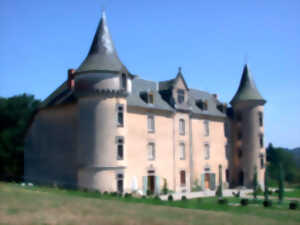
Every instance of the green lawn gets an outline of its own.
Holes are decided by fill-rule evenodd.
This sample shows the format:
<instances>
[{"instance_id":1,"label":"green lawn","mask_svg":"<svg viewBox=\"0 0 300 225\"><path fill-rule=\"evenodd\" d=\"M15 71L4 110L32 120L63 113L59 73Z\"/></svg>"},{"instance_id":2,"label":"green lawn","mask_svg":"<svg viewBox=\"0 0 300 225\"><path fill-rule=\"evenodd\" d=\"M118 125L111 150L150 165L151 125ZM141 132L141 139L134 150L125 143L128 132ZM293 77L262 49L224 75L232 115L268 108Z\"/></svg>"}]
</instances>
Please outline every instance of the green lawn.
<instances>
[{"instance_id":1,"label":"green lawn","mask_svg":"<svg viewBox=\"0 0 300 225\"><path fill-rule=\"evenodd\" d=\"M299 198L300 200L300 189L299 187L295 187L297 188L294 188L290 191L286 191L285 190L284 197L293 198ZM268 196L278 197L278 193L275 192L271 192L273 193ZM265 194L262 192L258 194L258 196L262 196ZM251 194L250 194L248 195L253 195Z\"/></svg>"},{"instance_id":2,"label":"green lawn","mask_svg":"<svg viewBox=\"0 0 300 225\"><path fill-rule=\"evenodd\" d=\"M221 205L216 203L218 199L214 198L196 199L184 201L167 202L153 199L122 198L96 193L66 190L43 187L21 187L20 185L7 183L0 183L0 224L37 224L49 225L56 224L108 224L170 224L219 224L223 225L236 224L253 224L257 225L264 224L287 224L289 225L300 224L300 210L289 210L287 201L280 205L276 203L272 208L264 208L260 202L243 207L238 205L240 198L229 198L230 205Z\"/></svg>"}]
</instances>

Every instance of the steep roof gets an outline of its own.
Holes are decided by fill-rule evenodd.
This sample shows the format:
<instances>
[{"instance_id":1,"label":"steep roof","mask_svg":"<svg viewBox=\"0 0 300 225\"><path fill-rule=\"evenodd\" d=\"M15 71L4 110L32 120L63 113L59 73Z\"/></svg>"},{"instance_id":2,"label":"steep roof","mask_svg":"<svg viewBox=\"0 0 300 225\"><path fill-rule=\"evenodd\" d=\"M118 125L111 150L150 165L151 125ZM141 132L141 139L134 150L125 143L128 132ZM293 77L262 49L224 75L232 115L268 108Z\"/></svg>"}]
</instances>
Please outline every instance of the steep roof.
<instances>
[{"instance_id":1,"label":"steep roof","mask_svg":"<svg viewBox=\"0 0 300 225\"><path fill-rule=\"evenodd\" d=\"M265 101L259 92L251 75L251 73L247 64L244 67L242 76L239 87L235 95L231 101L230 104L232 105L242 101L247 101L252 100L265 102Z\"/></svg>"},{"instance_id":2,"label":"steep roof","mask_svg":"<svg viewBox=\"0 0 300 225\"><path fill-rule=\"evenodd\" d=\"M101 71L126 72L128 73L127 69L120 60L116 51L107 25L105 13L103 11L102 16L95 35L90 49L88 55L76 71L76 73L82 73L92 71Z\"/></svg>"}]
</instances>

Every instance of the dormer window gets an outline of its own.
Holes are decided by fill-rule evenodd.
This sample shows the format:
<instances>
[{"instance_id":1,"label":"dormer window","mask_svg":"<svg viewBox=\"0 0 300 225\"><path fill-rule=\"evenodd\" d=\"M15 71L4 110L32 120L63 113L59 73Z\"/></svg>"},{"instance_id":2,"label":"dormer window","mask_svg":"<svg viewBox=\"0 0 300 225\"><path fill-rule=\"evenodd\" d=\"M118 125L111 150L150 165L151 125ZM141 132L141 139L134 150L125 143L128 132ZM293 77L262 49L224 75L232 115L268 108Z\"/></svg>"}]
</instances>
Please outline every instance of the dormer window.
<instances>
[{"instance_id":1,"label":"dormer window","mask_svg":"<svg viewBox=\"0 0 300 225\"><path fill-rule=\"evenodd\" d=\"M127 86L127 78L125 73L124 72L121 76L121 88L124 90L126 90Z\"/></svg>"},{"instance_id":2,"label":"dormer window","mask_svg":"<svg viewBox=\"0 0 300 225\"><path fill-rule=\"evenodd\" d=\"M204 101L200 99L201 100L197 100L196 103L196 105L202 110L207 111L208 109L208 104L207 100L204 100Z\"/></svg>"},{"instance_id":3,"label":"dormer window","mask_svg":"<svg viewBox=\"0 0 300 225\"><path fill-rule=\"evenodd\" d=\"M184 90L183 89L179 89L178 91L177 89L177 101L180 105L181 104L184 102Z\"/></svg>"},{"instance_id":4,"label":"dormer window","mask_svg":"<svg viewBox=\"0 0 300 225\"><path fill-rule=\"evenodd\" d=\"M154 104L154 96L152 92L151 92L149 93L148 94L148 103L150 104Z\"/></svg>"},{"instance_id":5,"label":"dormer window","mask_svg":"<svg viewBox=\"0 0 300 225\"><path fill-rule=\"evenodd\" d=\"M140 95L141 98L145 103L150 104L154 104L154 95L152 91L148 92L144 91L145 92L141 92Z\"/></svg>"}]
</instances>

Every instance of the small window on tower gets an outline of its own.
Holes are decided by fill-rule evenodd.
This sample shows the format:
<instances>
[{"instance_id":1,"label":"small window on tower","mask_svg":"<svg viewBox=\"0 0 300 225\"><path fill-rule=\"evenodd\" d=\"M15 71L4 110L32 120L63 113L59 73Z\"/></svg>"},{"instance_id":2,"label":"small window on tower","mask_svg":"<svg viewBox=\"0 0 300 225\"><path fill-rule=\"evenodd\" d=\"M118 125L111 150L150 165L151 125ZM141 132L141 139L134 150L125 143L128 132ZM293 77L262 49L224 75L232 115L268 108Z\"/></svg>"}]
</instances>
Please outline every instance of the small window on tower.
<instances>
[{"instance_id":1,"label":"small window on tower","mask_svg":"<svg viewBox=\"0 0 300 225\"><path fill-rule=\"evenodd\" d=\"M122 89L126 90L127 86L127 81L126 74L123 73L121 76L121 81Z\"/></svg>"},{"instance_id":2,"label":"small window on tower","mask_svg":"<svg viewBox=\"0 0 300 225\"><path fill-rule=\"evenodd\" d=\"M261 126L262 128L263 124L263 113L261 112L258 113L259 117L259 126Z\"/></svg>"},{"instance_id":3,"label":"small window on tower","mask_svg":"<svg viewBox=\"0 0 300 225\"><path fill-rule=\"evenodd\" d=\"M117 144L117 160L123 160L124 158L124 138L122 137L118 137L116 138Z\"/></svg>"},{"instance_id":4,"label":"small window on tower","mask_svg":"<svg viewBox=\"0 0 300 225\"><path fill-rule=\"evenodd\" d=\"M260 148L263 148L264 146L264 138L263 134L260 134L259 137Z\"/></svg>"},{"instance_id":5,"label":"small window on tower","mask_svg":"<svg viewBox=\"0 0 300 225\"><path fill-rule=\"evenodd\" d=\"M264 167L264 154L260 154L260 161L261 169L265 168Z\"/></svg>"},{"instance_id":6,"label":"small window on tower","mask_svg":"<svg viewBox=\"0 0 300 225\"><path fill-rule=\"evenodd\" d=\"M183 103L184 101L184 90L180 89L177 91L177 100L179 104Z\"/></svg>"},{"instance_id":7,"label":"small window on tower","mask_svg":"<svg viewBox=\"0 0 300 225\"><path fill-rule=\"evenodd\" d=\"M209 136L209 121L208 120L204 120L203 124L204 122L204 136Z\"/></svg>"},{"instance_id":8,"label":"small window on tower","mask_svg":"<svg viewBox=\"0 0 300 225\"><path fill-rule=\"evenodd\" d=\"M124 125L124 109L123 105L117 105L117 124L119 127L123 127Z\"/></svg>"}]
</instances>

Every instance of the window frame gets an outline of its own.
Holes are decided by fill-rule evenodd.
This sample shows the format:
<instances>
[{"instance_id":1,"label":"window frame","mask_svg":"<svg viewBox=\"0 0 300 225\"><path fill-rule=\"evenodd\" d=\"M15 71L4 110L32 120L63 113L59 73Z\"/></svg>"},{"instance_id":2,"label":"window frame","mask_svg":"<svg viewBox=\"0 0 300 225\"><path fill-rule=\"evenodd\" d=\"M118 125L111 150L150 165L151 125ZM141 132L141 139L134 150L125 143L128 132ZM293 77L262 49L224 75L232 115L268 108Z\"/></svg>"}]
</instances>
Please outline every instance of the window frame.
<instances>
[{"instance_id":1,"label":"window frame","mask_svg":"<svg viewBox=\"0 0 300 225\"><path fill-rule=\"evenodd\" d=\"M184 89L178 89L177 92L177 100L178 104L183 104L185 101L185 93Z\"/></svg>"},{"instance_id":2,"label":"window frame","mask_svg":"<svg viewBox=\"0 0 300 225\"><path fill-rule=\"evenodd\" d=\"M263 112L259 111L258 114L259 126L262 127L263 127Z\"/></svg>"},{"instance_id":3,"label":"window frame","mask_svg":"<svg viewBox=\"0 0 300 225\"><path fill-rule=\"evenodd\" d=\"M179 134L184 136L185 134L185 120L182 118L180 118L179 121Z\"/></svg>"},{"instance_id":4,"label":"window frame","mask_svg":"<svg viewBox=\"0 0 300 225\"><path fill-rule=\"evenodd\" d=\"M150 161L154 161L156 157L155 147L155 143L153 142L149 142L147 146L148 156L148 160ZM152 146L151 148L149 147Z\"/></svg>"},{"instance_id":5,"label":"window frame","mask_svg":"<svg viewBox=\"0 0 300 225\"><path fill-rule=\"evenodd\" d=\"M209 124L209 120L205 120L203 121L204 129L204 136L208 137L210 134Z\"/></svg>"},{"instance_id":6,"label":"window frame","mask_svg":"<svg viewBox=\"0 0 300 225\"><path fill-rule=\"evenodd\" d=\"M205 160L209 160L210 158L210 144L208 143L204 143L204 158Z\"/></svg>"},{"instance_id":7,"label":"window frame","mask_svg":"<svg viewBox=\"0 0 300 225\"><path fill-rule=\"evenodd\" d=\"M261 133L259 135L259 144L260 148L264 148L264 135L265 134Z\"/></svg>"},{"instance_id":8,"label":"window frame","mask_svg":"<svg viewBox=\"0 0 300 225\"><path fill-rule=\"evenodd\" d=\"M124 104L117 104L116 107L116 117L117 127L124 127Z\"/></svg>"},{"instance_id":9,"label":"window frame","mask_svg":"<svg viewBox=\"0 0 300 225\"><path fill-rule=\"evenodd\" d=\"M148 115L147 116L147 127L148 133L154 133L155 131L155 119L154 115L150 114Z\"/></svg>"},{"instance_id":10,"label":"window frame","mask_svg":"<svg viewBox=\"0 0 300 225\"><path fill-rule=\"evenodd\" d=\"M116 157L118 161L124 160L124 154L125 156L124 151L125 153L124 144L124 137L122 136L117 136L116 139L116 152L117 150L116 155L118 157ZM120 148L122 151L121 155L120 153L119 155L120 151L119 153Z\"/></svg>"},{"instance_id":11,"label":"window frame","mask_svg":"<svg viewBox=\"0 0 300 225\"><path fill-rule=\"evenodd\" d=\"M179 159L181 160L185 160L186 158L186 156L185 143L181 142L179 145Z\"/></svg>"}]
</instances>

